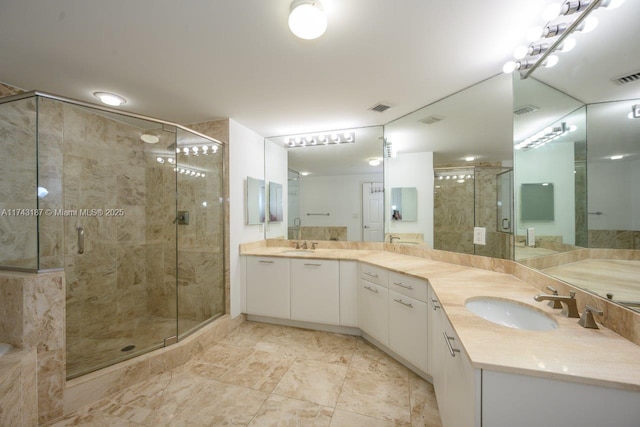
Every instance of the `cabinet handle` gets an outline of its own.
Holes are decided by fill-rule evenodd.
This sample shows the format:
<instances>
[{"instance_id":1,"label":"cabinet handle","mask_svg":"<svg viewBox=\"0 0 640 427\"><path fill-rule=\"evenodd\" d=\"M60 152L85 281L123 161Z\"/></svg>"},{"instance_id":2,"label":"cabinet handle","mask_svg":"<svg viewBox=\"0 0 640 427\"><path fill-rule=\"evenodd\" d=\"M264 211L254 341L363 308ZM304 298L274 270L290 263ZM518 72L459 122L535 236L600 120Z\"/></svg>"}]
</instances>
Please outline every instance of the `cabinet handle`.
<instances>
[{"instance_id":1,"label":"cabinet handle","mask_svg":"<svg viewBox=\"0 0 640 427\"><path fill-rule=\"evenodd\" d=\"M311 266L320 267L321 265L322 264L310 263L306 263L303 265L307 266Z\"/></svg>"},{"instance_id":2,"label":"cabinet handle","mask_svg":"<svg viewBox=\"0 0 640 427\"><path fill-rule=\"evenodd\" d=\"M403 282L397 283L394 282L393 284L400 287L410 290L412 290L414 289L413 286L409 285L405 285L401 283Z\"/></svg>"},{"instance_id":3,"label":"cabinet handle","mask_svg":"<svg viewBox=\"0 0 640 427\"><path fill-rule=\"evenodd\" d=\"M266 263L270 264L274 263L274 261L260 260L258 261L261 263Z\"/></svg>"},{"instance_id":4,"label":"cabinet handle","mask_svg":"<svg viewBox=\"0 0 640 427\"><path fill-rule=\"evenodd\" d=\"M377 294L378 293L380 292L376 289L374 289L368 286L364 286L364 288L368 290Z\"/></svg>"},{"instance_id":5,"label":"cabinet handle","mask_svg":"<svg viewBox=\"0 0 640 427\"><path fill-rule=\"evenodd\" d=\"M446 332L447 331L443 331L443 335L448 348L451 356L454 357L456 352L460 353L460 350L452 347L451 341L453 341L456 339L453 337L449 337Z\"/></svg>"},{"instance_id":6,"label":"cabinet handle","mask_svg":"<svg viewBox=\"0 0 640 427\"><path fill-rule=\"evenodd\" d=\"M431 303L434 311L441 307L437 299L431 299Z\"/></svg>"},{"instance_id":7,"label":"cabinet handle","mask_svg":"<svg viewBox=\"0 0 640 427\"><path fill-rule=\"evenodd\" d=\"M400 299L394 299L394 301L399 303L410 308L413 308L413 305L410 303L406 303L404 302Z\"/></svg>"},{"instance_id":8,"label":"cabinet handle","mask_svg":"<svg viewBox=\"0 0 640 427\"><path fill-rule=\"evenodd\" d=\"M368 272L364 272L364 274L371 277L378 278L378 275L376 274L370 273Z\"/></svg>"}]
</instances>

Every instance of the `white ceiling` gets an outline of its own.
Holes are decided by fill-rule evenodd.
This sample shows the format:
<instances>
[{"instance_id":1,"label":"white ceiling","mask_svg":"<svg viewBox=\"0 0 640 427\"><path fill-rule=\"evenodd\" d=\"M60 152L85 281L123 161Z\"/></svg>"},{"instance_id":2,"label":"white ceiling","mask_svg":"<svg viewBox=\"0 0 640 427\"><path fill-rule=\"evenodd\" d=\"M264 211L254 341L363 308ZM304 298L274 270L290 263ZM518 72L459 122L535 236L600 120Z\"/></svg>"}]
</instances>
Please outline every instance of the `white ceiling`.
<instances>
[{"instance_id":1,"label":"white ceiling","mask_svg":"<svg viewBox=\"0 0 640 427\"><path fill-rule=\"evenodd\" d=\"M286 26L290 0L195 0L180 2L173 0L55 0L0 0L0 80L25 89L37 89L96 103L91 93L104 89L127 97L126 110L179 123L191 123L229 116L264 136L295 134L385 124L400 118L385 129L385 135L401 152L433 151L437 164L458 161L466 155L480 155L480 160L503 160L511 157L511 135L506 110L513 108L505 85L492 86L496 76L533 25L543 25L539 12L554 0L464 0L323 0L329 21L327 32L315 42L295 38ZM595 10L601 25L591 34L575 34L579 44L572 52L560 54L560 63L555 68L537 70L534 77L586 103L640 97L640 81L618 88L610 78L640 71L639 25L640 0L627 0L618 10ZM416 121L432 114L446 118L430 127ZM381 114L367 110L381 101L393 107ZM365 171L368 153L359 153L358 173ZM464 92L464 103L456 92L486 80L483 84ZM321 158L315 156L310 161L316 169L321 168ZM527 119L551 114L551 110L540 111Z\"/></svg>"},{"instance_id":2,"label":"white ceiling","mask_svg":"<svg viewBox=\"0 0 640 427\"><path fill-rule=\"evenodd\" d=\"M465 1L459 0L323 0L330 24L324 36L312 42L294 37L286 26L290 0L210 0L206 1L144 0L1 0L0 5L0 80L26 89L36 89L93 102L92 92L99 90L111 91L128 98L125 110L180 123L196 122L228 116L265 136L383 124L498 73L523 36L523 29L539 21L538 13L549 0L514 1L510 0ZM367 109L382 101L394 107L381 114Z\"/></svg>"}]
</instances>

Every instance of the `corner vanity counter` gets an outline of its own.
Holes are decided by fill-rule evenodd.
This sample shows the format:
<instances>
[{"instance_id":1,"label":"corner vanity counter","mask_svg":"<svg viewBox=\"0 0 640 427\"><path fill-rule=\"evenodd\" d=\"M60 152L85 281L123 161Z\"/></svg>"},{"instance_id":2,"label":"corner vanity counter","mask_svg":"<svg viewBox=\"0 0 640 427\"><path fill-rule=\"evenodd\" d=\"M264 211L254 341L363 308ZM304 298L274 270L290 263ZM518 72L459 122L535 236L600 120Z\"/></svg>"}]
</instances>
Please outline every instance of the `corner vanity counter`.
<instances>
[{"instance_id":1,"label":"corner vanity counter","mask_svg":"<svg viewBox=\"0 0 640 427\"><path fill-rule=\"evenodd\" d=\"M448 426L608 425L640 426L640 347L601 325L596 329L584 328L577 324L578 319L565 317L560 311L533 299L541 291L509 274L381 250L353 249L336 249L296 250L289 247L262 246L241 250L247 261L247 312L250 316L251 287L261 288L265 276L250 275L248 262L272 262L290 260L312 268L321 268L310 260L324 260L335 263L327 277L315 283L311 288L334 287L330 299L318 294L311 295L302 306L307 317L302 319L294 315L294 298L300 299L295 282L296 269L292 263L290 273L281 272L280 284L287 283L279 299L281 311L277 313L256 313L267 318L289 319L289 324L312 328L321 324L352 328L350 333L358 333L434 384L443 425ZM489 319L495 314L496 306L508 307L500 315L508 317L521 310L526 321L530 315L543 325L507 327L474 314L465 304L475 300L481 305L488 300ZM310 315L315 304L333 312L323 319ZM269 291L258 298L273 298L273 292Z\"/></svg>"}]
</instances>

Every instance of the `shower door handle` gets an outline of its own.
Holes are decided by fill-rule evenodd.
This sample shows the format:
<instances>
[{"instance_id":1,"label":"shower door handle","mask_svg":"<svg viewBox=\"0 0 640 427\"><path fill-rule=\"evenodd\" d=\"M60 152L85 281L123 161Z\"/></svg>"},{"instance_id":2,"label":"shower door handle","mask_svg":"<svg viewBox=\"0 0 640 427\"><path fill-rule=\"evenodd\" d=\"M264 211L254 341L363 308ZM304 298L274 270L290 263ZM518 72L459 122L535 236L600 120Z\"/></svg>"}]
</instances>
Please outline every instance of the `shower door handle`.
<instances>
[{"instance_id":1,"label":"shower door handle","mask_svg":"<svg viewBox=\"0 0 640 427\"><path fill-rule=\"evenodd\" d=\"M85 235L84 228L82 227L77 227L77 236L78 254L83 254L84 252L84 239Z\"/></svg>"}]
</instances>

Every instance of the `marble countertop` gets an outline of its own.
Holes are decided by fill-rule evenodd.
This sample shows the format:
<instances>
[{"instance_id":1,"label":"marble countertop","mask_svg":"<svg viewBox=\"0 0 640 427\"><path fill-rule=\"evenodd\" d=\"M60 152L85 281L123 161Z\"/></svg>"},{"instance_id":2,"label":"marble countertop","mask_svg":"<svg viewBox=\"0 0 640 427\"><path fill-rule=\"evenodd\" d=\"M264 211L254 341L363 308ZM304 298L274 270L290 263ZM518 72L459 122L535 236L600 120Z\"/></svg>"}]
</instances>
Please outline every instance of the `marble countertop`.
<instances>
[{"instance_id":1,"label":"marble countertop","mask_svg":"<svg viewBox=\"0 0 640 427\"><path fill-rule=\"evenodd\" d=\"M640 391L640 347L601 325L599 329L586 329L577 324L577 319L569 319L547 306L546 302L536 302L533 298L540 290L511 275L412 256L397 254L385 251L342 249L317 249L310 253L291 253L292 248L276 247L260 247L243 251L242 255L345 260L356 260L414 276L428 279L471 361L475 368L556 379L630 390ZM534 307L547 313L558 322L559 328L549 331L531 331L514 329L492 323L473 314L465 306L465 300L477 296L492 296L517 301Z\"/></svg>"}]
</instances>

